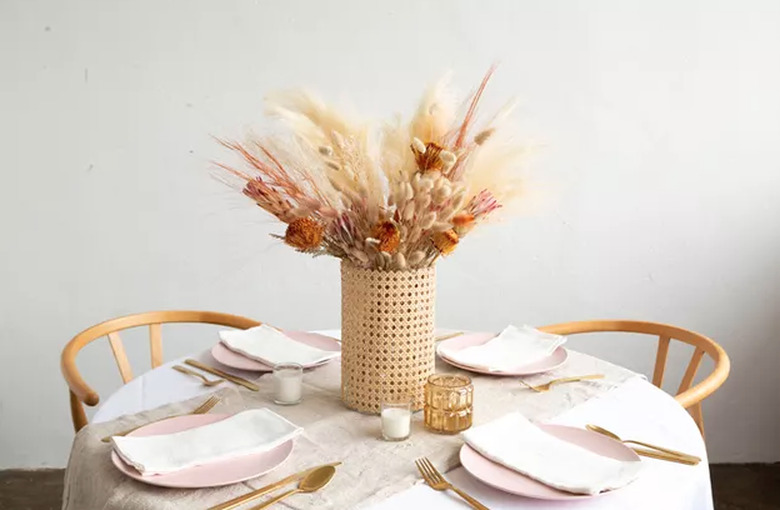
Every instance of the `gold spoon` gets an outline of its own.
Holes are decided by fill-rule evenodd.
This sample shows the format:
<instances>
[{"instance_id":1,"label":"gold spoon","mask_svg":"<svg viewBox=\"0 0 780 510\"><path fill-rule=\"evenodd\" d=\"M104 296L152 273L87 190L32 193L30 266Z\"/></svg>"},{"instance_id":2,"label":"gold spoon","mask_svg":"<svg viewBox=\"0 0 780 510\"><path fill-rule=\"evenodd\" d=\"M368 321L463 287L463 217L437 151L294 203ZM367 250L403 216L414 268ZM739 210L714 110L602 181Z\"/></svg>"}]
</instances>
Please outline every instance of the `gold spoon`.
<instances>
[{"instance_id":1,"label":"gold spoon","mask_svg":"<svg viewBox=\"0 0 780 510\"><path fill-rule=\"evenodd\" d=\"M311 493L325 486L332 478L336 471L335 466L327 465L318 468L306 475L300 482L297 488L283 493L249 510L259 510L270 506L288 497L297 493Z\"/></svg>"},{"instance_id":2,"label":"gold spoon","mask_svg":"<svg viewBox=\"0 0 780 510\"><path fill-rule=\"evenodd\" d=\"M218 385L226 381L224 379L210 380L201 374L180 365L176 365L171 368L177 371L200 379L205 386L210 387Z\"/></svg>"},{"instance_id":3,"label":"gold spoon","mask_svg":"<svg viewBox=\"0 0 780 510\"><path fill-rule=\"evenodd\" d=\"M610 431L595 425L589 424L585 427L591 431L599 433L623 443L629 443L639 445L659 451L691 461L696 464L702 461L699 457L674 450L665 448L647 443L633 440L624 440Z\"/></svg>"},{"instance_id":4,"label":"gold spoon","mask_svg":"<svg viewBox=\"0 0 780 510\"><path fill-rule=\"evenodd\" d=\"M605 374L591 374L587 375L570 377L555 379L543 384L536 386L530 384L519 378L520 383L534 391L539 393L548 391L555 385L564 383L577 382L585 380L603 379Z\"/></svg>"}]
</instances>

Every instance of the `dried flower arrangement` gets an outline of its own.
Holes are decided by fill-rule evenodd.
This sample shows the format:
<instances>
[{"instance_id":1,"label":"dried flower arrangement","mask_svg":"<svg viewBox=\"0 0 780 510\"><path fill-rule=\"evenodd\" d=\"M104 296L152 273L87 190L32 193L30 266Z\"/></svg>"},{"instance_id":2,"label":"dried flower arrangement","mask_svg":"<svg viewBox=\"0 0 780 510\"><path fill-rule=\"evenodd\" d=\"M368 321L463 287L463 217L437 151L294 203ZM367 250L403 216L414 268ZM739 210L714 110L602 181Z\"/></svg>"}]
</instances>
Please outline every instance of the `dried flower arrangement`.
<instances>
[{"instance_id":1,"label":"dried flower arrangement","mask_svg":"<svg viewBox=\"0 0 780 510\"><path fill-rule=\"evenodd\" d=\"M353 123L309 94L295 91L268 97L268 114L285 122L293 132L293 137L249 137L242 143L219 140L224 146L240 155L242 168L217 162L231 183L263 209L287 225L284 242L299 251L316 255L325 254L344 259L361 268L402 270L431 266L439 256L452 253L464 236L519 194L518 166L524 156L524 150L504 135L503 124L512 108L508 105L478 130L474 128L479 101L492 74L492 67L458 114L444 80L426 92L412 120L405 125L399 120L384 126L377 138L366 125Z\"/></svg>"}]
</instances>

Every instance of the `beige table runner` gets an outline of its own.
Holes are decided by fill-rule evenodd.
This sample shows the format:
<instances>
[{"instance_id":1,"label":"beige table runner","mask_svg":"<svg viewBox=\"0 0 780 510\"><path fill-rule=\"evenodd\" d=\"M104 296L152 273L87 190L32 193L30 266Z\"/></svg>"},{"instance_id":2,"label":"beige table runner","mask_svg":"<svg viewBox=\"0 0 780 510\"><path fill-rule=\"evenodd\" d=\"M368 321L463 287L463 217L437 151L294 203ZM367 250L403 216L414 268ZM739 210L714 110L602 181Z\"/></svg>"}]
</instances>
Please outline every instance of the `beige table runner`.
<instances>
[{"instance_id":1,"label":"beige table runner","mask_svg":"<svg viewBox=\"0 0 780 510\"><path fill-rule=\"evenodd\" d=\"M185 412L198 406L205 397L177 403L109 422L86 426L75 438L65 478L63 510L110 509L204 509L270 483L287 475L318 464L342 461L332 482L323 490L314 494L295 496L278 506L299 510L364 508L410 487L420 479L412 461L421 456L427 456L444 472L458 465L457 457L462 441L459 436L436 435L426 431L422 423L422 413L415 414L411 439L393 444L380 440L380 418L347 410L340 402L339 363L333 363L304 374L304 403L286 408L272 403L270 378L259 378L260 392L227 388L219 391L224 400L211 412L235 412L245 408L268 407L305 429L304 434L297 439L293 453L281 467L265 476L240 484L214 489L190 490L157 488L125 477L110 462L110 445L99 441L106 434L162 417ZM514 377L494 377L471 374L475 387L474 424L485 423L516 409L532 420L543 421L554 417L589 399L608 391L637 375L631 371L583 354L570 351L570 359L564 367L543 375L527 378L532 383L565 376L604 373L604 379L559 386L547 393L536 393L524 388ZM438 361L437 372L448 372L456 370Z\"/></svg>"}]
</instances>

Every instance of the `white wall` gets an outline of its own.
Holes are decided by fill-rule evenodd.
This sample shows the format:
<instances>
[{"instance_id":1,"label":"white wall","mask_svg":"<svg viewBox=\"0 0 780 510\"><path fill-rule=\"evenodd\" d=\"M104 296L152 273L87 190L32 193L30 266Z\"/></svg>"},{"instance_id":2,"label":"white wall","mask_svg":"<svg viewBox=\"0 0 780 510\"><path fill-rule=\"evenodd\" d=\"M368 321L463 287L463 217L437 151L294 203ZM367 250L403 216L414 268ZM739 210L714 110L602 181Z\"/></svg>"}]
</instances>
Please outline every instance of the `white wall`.
<instances>
[{"instance_id":1,"label":"white wall","mask_svg":"<svg viewBox=\"0 0 780 510\"><path fill-rule=\"evenodd\" d=\"M303 2L237 1L53 1L7 0L0 3L0 232L0 333L4 352L0 381L0 466L64 466L72 437L65 387L58 370L59 349L78 331L105 318L149 309L198 308L230 311L289 327L321 328L339 325L338 263L296 255L267 235L280 229L251 205L209 177L210 160L225 157L209 135L238 135L245 126L263 126L261 97L271 90L304 84L377 117L412 109L423 86L451 67L464 91L477 82L491 61L502 63L485 102L489 109L516 92L522 98L521 128L545 146L536 162L537 194L548 198L535 214L476 234L439 267L438 323L459 328L496 329L511 321L538 324L586 318L639 318L673 323L705 333L722 343L733 359L729 382L705 405L709 447L713 461L780 461L778 341L780 224L780 4L776 2L476 1ZM619 338L574 341L575 346L644 371L651 367L654 342ZM85 373L105 395L120 383L103 344L83 354ZM167 356L207 347L214 334L188 328L167 338ZM149 365L141 339L131 352L139 371ZM671 375L680 374L685 360L675 354Z\"/></svg>"}]
</instances>

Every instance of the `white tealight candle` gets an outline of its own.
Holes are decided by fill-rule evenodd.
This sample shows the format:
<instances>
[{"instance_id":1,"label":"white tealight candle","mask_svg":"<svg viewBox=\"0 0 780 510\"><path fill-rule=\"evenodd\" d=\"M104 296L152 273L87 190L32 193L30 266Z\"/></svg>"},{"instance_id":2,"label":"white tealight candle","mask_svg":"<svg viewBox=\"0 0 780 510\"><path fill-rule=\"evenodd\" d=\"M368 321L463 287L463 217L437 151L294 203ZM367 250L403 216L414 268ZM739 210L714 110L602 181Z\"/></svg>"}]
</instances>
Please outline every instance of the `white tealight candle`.
<instances>
[{"instance_id":1,"label":"white tealight candle","mask_svg":"<svg viewBox=\"0 0 780 510\"><path fill-rule=\"evenodd\" d=\"M404 404L384 404L381 413L382 434L384 439L390 441L398 441L403 440L409 437L411 429L411 411L409 402Z\"/></svg>"},{"instance_id":2,"label":"white tealight candle","mask_svg":"<svg viewBox=\"0 0 780 510\"><path fill-rule=\"evenodd\" d=\"M294 363L288 363L275 366L273 374L274 384L274 402L283 405L290 405L299 403L302 398L302 367Z\"/></svg>"}]
</instances>

